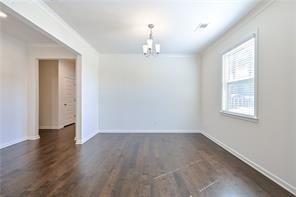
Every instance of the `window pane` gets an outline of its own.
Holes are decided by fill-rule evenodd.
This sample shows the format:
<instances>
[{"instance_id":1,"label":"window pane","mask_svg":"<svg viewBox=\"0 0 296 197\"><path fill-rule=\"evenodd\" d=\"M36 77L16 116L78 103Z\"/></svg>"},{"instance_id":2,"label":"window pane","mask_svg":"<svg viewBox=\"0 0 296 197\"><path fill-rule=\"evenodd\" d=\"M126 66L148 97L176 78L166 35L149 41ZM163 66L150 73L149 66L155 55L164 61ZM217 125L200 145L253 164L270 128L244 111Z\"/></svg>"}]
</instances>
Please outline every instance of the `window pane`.
<instances>
[{"instance_id":1,"label":"window pane","mask_svg":"<svg viewBox=\"0 0 296 197\"><path fill-rule=\"evenodd\" d=\"M223 84L223 110L235 113L240 114L251 116L255 116L255 37L252 38L223 55Z\"/></svg>"},{"instance_id":2,"label":"window pane","mask_svg":"<svg viewBox=\"0 0 296 197\"><path fill-rule=\"evenodd\" d=\"M254 39L252 39L233 50L233 52L228 55L227 55L229 67L229 81L244 79L255 76L254 75Z\"/></svg>"},{"instance_id":3,"label":"window pane","mask_svg":"<svg viewBox=\"0 0 296 197\"><path fill-rule=\"evenodd\" d=\"M254 114L254 80L252 79L248 79L246 80L239 81L237 82L229 83L227 88L228 92L227 96L228 104L228 111L236 113L240 113L253 116Z\"/></svg>"}]
</instances>

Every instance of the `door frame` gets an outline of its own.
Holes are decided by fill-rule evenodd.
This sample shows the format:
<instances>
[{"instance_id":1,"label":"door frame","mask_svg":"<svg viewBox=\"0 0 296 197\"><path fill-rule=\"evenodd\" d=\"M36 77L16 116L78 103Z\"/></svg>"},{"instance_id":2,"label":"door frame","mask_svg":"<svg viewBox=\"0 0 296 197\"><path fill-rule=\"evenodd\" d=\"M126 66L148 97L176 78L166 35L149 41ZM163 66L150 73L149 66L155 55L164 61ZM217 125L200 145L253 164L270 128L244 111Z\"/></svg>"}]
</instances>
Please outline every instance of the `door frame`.
<instances>
[{"instance_id":1,"label":"door frame","mask_svg":"<svg viewBox=\"0 0 296 197\"><path fill-rule=\"evenodd\" d=\"M80 55L76 55L76 57L56 57L58 58L52 57L37 57L33 58L34 60L34 65L35 75L34 79L35 83L35 87L32 91L33 98L32 96L31 100L29 97L29 102L32 102L36 104L32 107L36 109L33 111L34 115L31 121L30 121L34 130L35 135L30 135L33 137L29 138L33 140L41 138L40 137L39 132L39 60L49 60L70 59L75 59L76 62L75 67L75 84L76 82L75 91L76 102L75 111L76 115L75 120L75 137L73 140L77 143L76 139L80 139L81 135L81 57ZM30 129L30 124L29 126L29 131Z\"/></svg>"}]
</instances>

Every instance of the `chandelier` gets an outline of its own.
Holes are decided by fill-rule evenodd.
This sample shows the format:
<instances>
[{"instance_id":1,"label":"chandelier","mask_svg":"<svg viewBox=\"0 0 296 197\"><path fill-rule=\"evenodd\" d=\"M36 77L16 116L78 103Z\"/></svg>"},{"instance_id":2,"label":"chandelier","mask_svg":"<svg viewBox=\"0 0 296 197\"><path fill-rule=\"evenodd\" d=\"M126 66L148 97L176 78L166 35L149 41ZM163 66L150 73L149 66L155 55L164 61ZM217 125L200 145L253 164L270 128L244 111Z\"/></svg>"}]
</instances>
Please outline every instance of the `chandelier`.
<instances>
[{"instance_id":1,"label":"chandelier","mask_svg":"<svg viewBox=\"0 0 296 197\"><path fill-rule=\"evenodd\" d=\"M149 38L147 39L147 43L143 45L143 55L147 56L145 57L154 56L158 56L156 55L160 54L160 44L154 44L152 29L154 28L154 25L153 24L149 24L148 27L150 30Z\"/></svg>"}]
</instances>

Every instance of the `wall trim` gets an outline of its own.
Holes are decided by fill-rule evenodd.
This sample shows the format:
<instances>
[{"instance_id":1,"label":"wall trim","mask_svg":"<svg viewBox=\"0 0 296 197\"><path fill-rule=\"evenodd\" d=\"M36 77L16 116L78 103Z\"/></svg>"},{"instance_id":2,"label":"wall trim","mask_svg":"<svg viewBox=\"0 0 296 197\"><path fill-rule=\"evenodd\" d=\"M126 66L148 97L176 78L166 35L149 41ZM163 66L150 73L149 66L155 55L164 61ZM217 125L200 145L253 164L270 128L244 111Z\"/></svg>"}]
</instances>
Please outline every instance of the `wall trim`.
<instances>
[{"instance_id":1,"label":"wall trim","mask_svg":"<svg viewBox=\"0 0 296 197\"><path fill-rule=\"evenodd\" d=\"M75 136L75 140L76 142L74 143L79 144L83 144L92 138L99 133L99 130L95 131L91 134L84 138L80 138L80 139L76 137Z\"/></svg>"},{"instance_id":2,"label":"wall trim","mask_svg":"<svg viewBox=\"0 0 296 197\"><path fill-rule=\"evenodd\" d=\"M224 149L254 169L282 187L291 193L295 195L296 195L296 187L293 186L274 174L258 164L252 161L252 160L236 151L236 150L225 144L216 138L210 135L203 131L200 133L202 134L210 140Z\"/></svg>"},{"instance_id":3,"label":"wall trim","mask_svg":"<svg viewBox=\"0 0 296 197\"><path fill-rule=\"evenodd\" d=\"M75 140L77 145L78 144L83 144L95 136L100 133L201 133L200 130L109 130L101 129L84 138L80 139L76 138Z\"/></svg>"},{"instance_id":4,"label":"wall trim","mask_svg":"<svg viewBox=\"0 0 296 197\"><path fill-rule=\"evenodd\" d=\"M75 144L83 144L82 140L80 139L76 139L75 142Z\"/></svg>"},{"instance_id":5,"label":"wall trim","mask_svg":"<svg viewBox=\"0 0 296 197\"><path fill-rule=\"evenodd\" d=\"M16 144L27 140L27 139L28 138L25 137L21 138L7 142L0 145L0 149L2 149Z\"/></svg>"},{"instance_id":6,"label":"wall trim","mask_svg":"<svg viewBox=\"0 0 296 197\"><path fill-rule=\"evenodd\" d=\"M173 54L175 53L162 53L161 57L166 57L166 58L170 57L173 58L187 58L189 57L193 58L199 55L195 53L180 54L182 53ZM140 53L100 53L100 55L105 56L143 56L142 52L138 52Z\"/></svg>"},{"instance_id":7,"label":"wall trim","mask_svg":"<svg viewBox=\"0 0 296 197\"><path fill-rule=\"evenodd\" d=\"M23 142L29 140L36 140L40 138L40 136L38 135L36 136L29 136L21 138L7 142L0 145L0 149L1 149L17 144L21 142Z\"/></svg>"},{"instance_id":8,"label":"wall trim","mask_svg":"<svg viewBox=\"0 0 296 197\"><path fill-rule=\"evenodd\" d=\"M40 135L34 135L36 136L31 136L27 137L27 140L35 140L40 139Z\"/></svg>"},{"instance_id":9,"label":"wall trim","mask_svg":"<svg viewBox=\"0 0 296 197\"><path fill-rule=\"evenodd\" d=\"M142 129L136 130L112 130L106 129L103 129L99 130L99 133L201 133L200 130L140 130Z\"/></svg>"}]
</instances>

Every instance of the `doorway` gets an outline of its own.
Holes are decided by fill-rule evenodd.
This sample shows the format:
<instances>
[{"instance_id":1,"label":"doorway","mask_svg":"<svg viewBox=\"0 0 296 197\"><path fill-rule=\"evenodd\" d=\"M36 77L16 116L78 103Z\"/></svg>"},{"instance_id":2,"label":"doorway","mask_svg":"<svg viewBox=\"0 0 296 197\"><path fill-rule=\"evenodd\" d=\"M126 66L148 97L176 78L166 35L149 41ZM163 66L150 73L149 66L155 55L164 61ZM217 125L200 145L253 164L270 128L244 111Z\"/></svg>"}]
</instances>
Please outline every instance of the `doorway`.
<instances>
[{"instance_id":1,"label":"doorway","mask_svg":"<svg viewBox=\"0 0 296 197\"><path fill-rule=\"evenodd\" d=\"M39 131L48 130L46 131L54 130L56 131L73 124L74 133L75 133L76 113L76 59L38 59L39 81Z\"/></svg>"}]
</instances>

